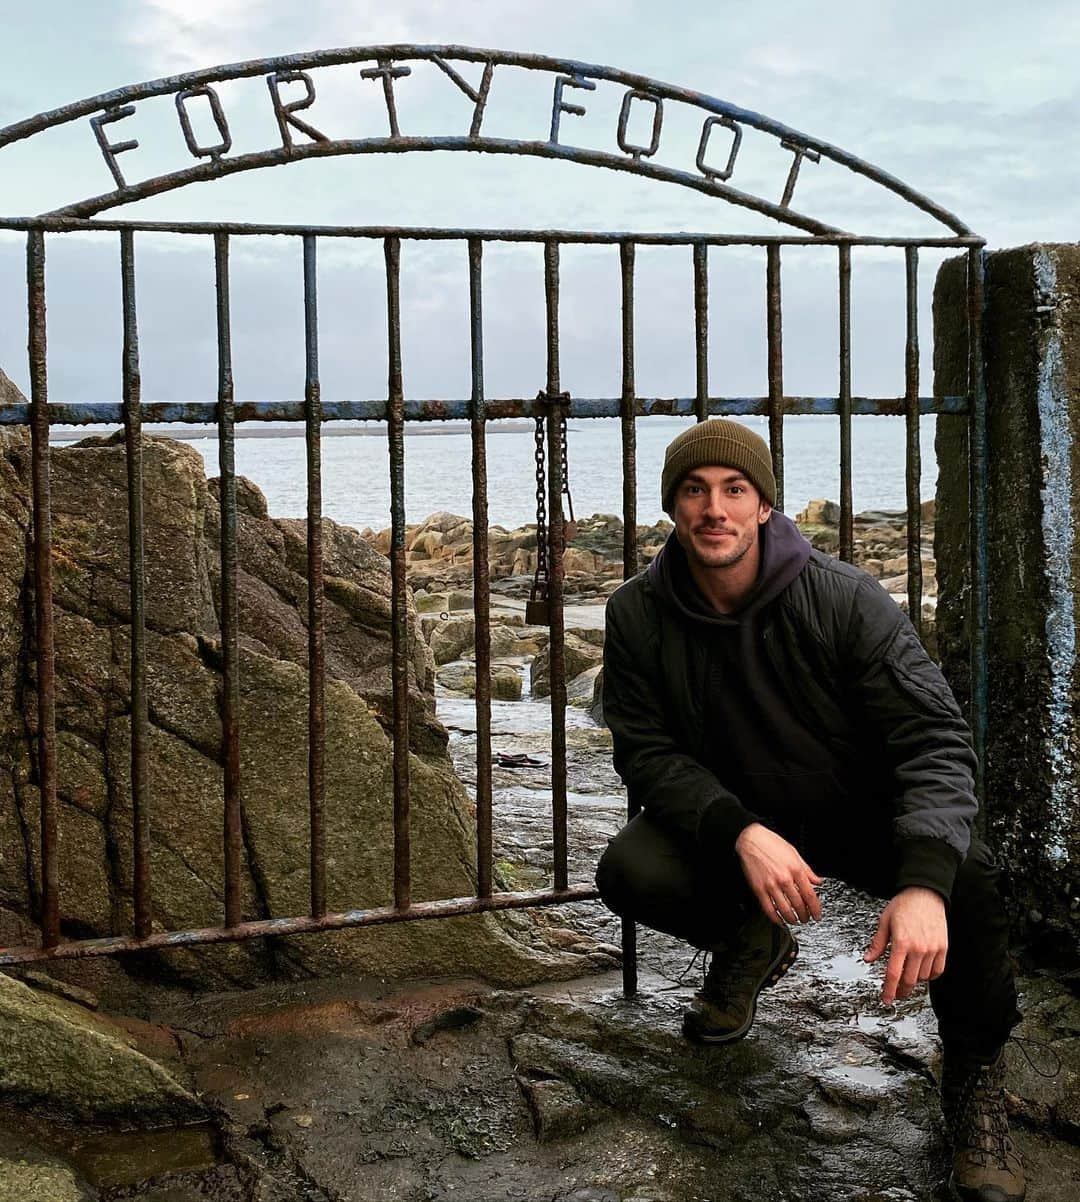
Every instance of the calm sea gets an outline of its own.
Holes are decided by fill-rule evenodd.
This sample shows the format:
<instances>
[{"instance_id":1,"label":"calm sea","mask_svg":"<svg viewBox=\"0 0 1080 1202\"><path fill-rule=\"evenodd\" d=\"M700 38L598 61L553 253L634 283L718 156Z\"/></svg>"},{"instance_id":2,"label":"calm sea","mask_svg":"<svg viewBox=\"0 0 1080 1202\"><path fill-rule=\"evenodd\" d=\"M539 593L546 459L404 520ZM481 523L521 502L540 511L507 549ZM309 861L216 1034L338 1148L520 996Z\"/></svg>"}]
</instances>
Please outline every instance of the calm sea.
<instances>
[{"instance_id":1,"label":"calm sea","mask_svg":"<svg viewBox=\"0 0 1080 1202\"><path fill-rule=\"evenodd\" d=\"M390 524L388 462L385 432L330 436L330 425L322 441L323 513L353 527L380 529ZM464 423L429 434L410 432L406 439L406 517L413 523L440 509L471 517L471 439ZM622 513L620 430L618 419L572 420L569 429L569 472L574 514ZM905 430L903 419L865 416L852 418L854 510L906 508L904 464ZM814 498L839 500L839 426L836 417L796 416L785 420L786 511L793 515ZM512 528L535 520L534 444L531 429L518 422L489 424L487 446L490 522ZM264 490L272 516L297 518L305 513L305 445L300 426L273 436L236 438L235 469ZM660 508L659 481L665 447L693 419L659 418L641 419L637 426L638 522L649 525L665 516ZM937 471L933 445L935 417L921 419L922 499L934 496ZM200 438L191 442L205 457L208 475L218 475L216 438ZM767 419L747 418L746 423L767 438Z\"/></svg>"}]
</instances>

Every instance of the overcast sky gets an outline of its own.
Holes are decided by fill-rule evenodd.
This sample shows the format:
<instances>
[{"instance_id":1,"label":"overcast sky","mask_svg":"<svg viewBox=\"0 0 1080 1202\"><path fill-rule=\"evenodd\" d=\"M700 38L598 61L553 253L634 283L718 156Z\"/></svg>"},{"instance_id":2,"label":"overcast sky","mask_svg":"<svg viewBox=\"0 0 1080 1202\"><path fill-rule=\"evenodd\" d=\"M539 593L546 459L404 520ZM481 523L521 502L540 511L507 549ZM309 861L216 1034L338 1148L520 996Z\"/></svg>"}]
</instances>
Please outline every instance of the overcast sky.
<instances>
[{"instance_id":1,"label":"overcast sky","mask_svg":"<svg viewBox=\"0 0 1080 1202\"><path fill-rule=\"evenodd\" d=\"M1080 156L1077 152L1080 21L1075 3L902 3L644 4L621 0L324 2L164 0L26 5L1 0L5 34L0 125L129 83L239 60L325 48L398 42L467 44L602 63L712 95L767 115L874 163L956 214L993 247L1075 239L1080 226ZM779 230L775 223L710 196L624 173L516 156L418 155L313 160L193 186L117 211L157 218L743 232ZM212 398L214 391L212 259L203 242L154 236L137 244L145 398ZM50 396L57 400L115 399L120 375L116 235L49 239ZM237 394L246 397L299 397L304 369L297 244L259 240L233 251ZM402 281L406 392L416 397L468 395L467 265L461 244L406 245ZM325 245L320 252L320 308L324 397L385 395L385 322L380 245ZM542 260L536 247L489 250L485 282L488 396L535 395L544 374ZM611 248L565 251L563 385L581 396L619 394L618 251ZM638 253L638 389L644 396L693 393L691 252L681 249ZM0 151L0 213L15 216L41 212L111 189L111 179L85 119ZM714 394L765 392L763 254L713 251L710 366ZM836 394L836 251L785 252L785 382L788 393ZM854 302L855 393L896 396L903 388L903 256L856 254ZM946 232L838 167L804 164L794 207L840 227L870 234ZM305 116L333 137L381 136L387 122L380 91L353 67L318 75L318 101ZM472 103L432 66L420 65L398 88L403 132L466 134ZM136 135L141 147L119 158L133 181L188 164L171 101L143 102L129 127L111 126L113 139ZM495 137L547 138L553 76L522 82L506 70L493 83L484 129ZM26 387L23 242L0 236L0 367ZM221 90L238 149L267 149L278 138L263 81ZM588 96L586 117L563 117L564 140L613 151L620 88ZM777 200L785 174L748 136L735 183ZM670 105L658 160L692 171L695 143ZM928 298L940 256L923 253L921 278L924 393L931 391Z\"/></svg>"}]
</instances>

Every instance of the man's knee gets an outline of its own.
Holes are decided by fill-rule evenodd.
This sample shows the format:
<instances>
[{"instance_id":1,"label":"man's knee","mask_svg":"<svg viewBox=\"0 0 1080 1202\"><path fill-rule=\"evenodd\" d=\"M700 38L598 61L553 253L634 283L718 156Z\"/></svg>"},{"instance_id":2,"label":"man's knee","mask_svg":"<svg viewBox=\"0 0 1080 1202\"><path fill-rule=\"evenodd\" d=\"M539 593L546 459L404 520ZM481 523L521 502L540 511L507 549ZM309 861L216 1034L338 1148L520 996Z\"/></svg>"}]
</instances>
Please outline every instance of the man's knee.
<instances>
[{"instance_id":1,"label":"man's knee","mask_svg":"<svg viewBox=\"0 0 1080 1202\"><path fill-rule=\"evenodd\" d=\"M626 917L640 917L653 911L656 906L666 907L681 901L689 903L692 891L689 865L680 866L646 846L643 840L625 834L627 827L609 843L598 864L595 876L597 887L604 902L616 914Z\"/></svg>"}]
</instances>

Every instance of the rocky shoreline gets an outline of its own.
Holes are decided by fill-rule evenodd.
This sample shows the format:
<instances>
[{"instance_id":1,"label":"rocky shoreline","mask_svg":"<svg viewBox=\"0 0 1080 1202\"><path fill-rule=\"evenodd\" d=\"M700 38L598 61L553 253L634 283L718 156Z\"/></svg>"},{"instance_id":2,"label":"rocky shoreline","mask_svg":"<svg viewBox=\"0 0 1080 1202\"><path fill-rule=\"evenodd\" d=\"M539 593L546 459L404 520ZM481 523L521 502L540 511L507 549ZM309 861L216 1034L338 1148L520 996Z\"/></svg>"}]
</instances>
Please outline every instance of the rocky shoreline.
<instances>
[{"instance_id":1,"label":"rocky shoreline","mask_svg":"<svg viewBox=\"0 0 1080 1202\"><path fill-rule=\"evenodd\" d=\"M475 693L475 629L472 586L473 524L468 518L441 511L406 529L405 547L408 581L440 686L470 697ZM547 627L525 625L523 600L529 597L538 554L535 524L509 530L496 525L489 528L489 571L492 602L491 617L492 696L503 701L522 697L522 668L526 670L532 696L547 696ZM576 531L564 554L566 605L582 609L602 604L623 581L623 523L616 515L598 514L576 521ZM903 511L867 511L854 516L854 562L875 577L906 614L908 607L907 514ZM579 618L567 626L565 650L569 703L592 710L599 722L599 677L603 641L602 620ZM933 555L935 504L931 499L922 506L921 543L923 637L932 655L936 653L936 565ZM828 500L814 500L794 518L797 526L816 548L834 556L839 550L839 506ZM647 565L658 552L674 527L663 520L651 526L638 526L636 536L639 565ZM390 551L391 531L364 529L360 536L385 555Z\"/></svg>"}]
</instances>

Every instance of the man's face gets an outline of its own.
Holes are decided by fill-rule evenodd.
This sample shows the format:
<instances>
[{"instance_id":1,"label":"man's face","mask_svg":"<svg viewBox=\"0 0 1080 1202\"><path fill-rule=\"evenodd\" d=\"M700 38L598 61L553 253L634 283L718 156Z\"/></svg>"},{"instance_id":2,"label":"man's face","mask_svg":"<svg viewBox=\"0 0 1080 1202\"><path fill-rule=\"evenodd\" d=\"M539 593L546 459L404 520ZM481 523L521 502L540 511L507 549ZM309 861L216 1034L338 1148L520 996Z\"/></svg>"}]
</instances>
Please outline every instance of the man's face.
<instances>
[{"instance_id":1,"label":"man's face","mask_svg":"<svg viewBox=\"0 0 1080 1202\"><path fill-rule=\"evenodd\" d=\"M675 490L672 515L678 539L689 558L704 568L725 568L737 564L758 541L758 526L768 519L772 509L745 475L736 469L711 465L696 468L685 476Z\"/></svg>"}]
</instances>

